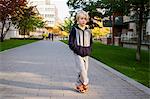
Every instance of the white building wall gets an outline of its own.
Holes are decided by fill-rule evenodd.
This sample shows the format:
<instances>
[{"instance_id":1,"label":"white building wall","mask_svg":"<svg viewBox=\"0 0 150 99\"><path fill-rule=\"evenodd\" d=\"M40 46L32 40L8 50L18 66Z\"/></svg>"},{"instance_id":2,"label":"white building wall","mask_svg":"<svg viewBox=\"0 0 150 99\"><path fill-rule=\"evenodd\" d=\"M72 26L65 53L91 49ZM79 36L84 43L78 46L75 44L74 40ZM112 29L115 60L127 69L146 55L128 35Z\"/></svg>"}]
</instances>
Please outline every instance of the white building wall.
<instances>
[{"instance_id":1,"label":"white building wall","mask_svg":"<svg viewBox=\"0 0 150 99\"><path fill-rule=\"evenodd\" d=\"M41 16L43 16L45 22L46 20L47 25L51 27L53 27L55 25L56 21L56 16L57 18L56 11L56 6L54 4L50 4L50 0L29 0L29 3L32 5L36 5L39 12Z\"/></svg>"},{"instance_id":2,"label":"white building wall","mask_svg":"<svg viewBox=\"0 0 150 99\"><path fill-rule=\"evenodd\" d=\"M149 35L150 35L150 20L149 18L146 26L146 34Z\"/></svg>"},{"instance_id":3,"label":"white building wall","mask_svg":"<svg viewBox=\"0 0 150 99\"><path fill-rule=\"evenodd\" d=\"M19 32L19 30L14 28L15 27L11 27L9 31L7 33L5 37L5 39L16 38L20 37Z\"/></svg>"},{"instance_id":4,"label":"white building wall","mask_svg":"<svg viewBox=\"0 0 150 99\"><path fill-rule=\"evenodd\" d=\"M9 30L5 36L4 40L5 39L15 38L19 37L19 30L18 29L14 29L16 28L12 25ZM0 23L0 32L1 34L2 26L1 21ZM6 30L7 24L5 24L4 33ZM0 34L0 36L1 36L1 35Z\"/></svg>"},{"instance_id":5,"label":"white building wall","mask_svg":"<svg viewBox=\"0 0 150 99\"><path fill-rule=\"evenodd\" d=\"M129 23L129 29L133 29L133 33L136 34L136 23Z\"/></svg>"}]
</instances>

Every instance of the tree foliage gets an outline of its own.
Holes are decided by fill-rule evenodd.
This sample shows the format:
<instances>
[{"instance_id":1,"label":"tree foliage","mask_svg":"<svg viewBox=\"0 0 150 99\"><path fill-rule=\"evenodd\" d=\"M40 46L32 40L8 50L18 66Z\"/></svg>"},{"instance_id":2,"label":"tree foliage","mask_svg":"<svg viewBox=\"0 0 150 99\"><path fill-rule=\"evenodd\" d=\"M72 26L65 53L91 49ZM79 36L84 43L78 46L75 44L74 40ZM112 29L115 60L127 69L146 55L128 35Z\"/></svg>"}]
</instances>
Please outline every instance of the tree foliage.
<instances>
[{"instance_id":1,"label":"tree foliage","mask_svg":"<svg viewBox=\"0 0 150 99\"><path fill-rule=\"evenodd\" d=\"M19 11L13 14L12 19L12 21L15 25L16 23L17 28L24 31L24 32L28 31L32 31L36 29L36 28L40 28L44 27L45 23L41 17L37 15L39 14L35 11L36 7L34 6L25 6L20 9L19 10Z\"/></svg>"},{"instance_id":2,"label":"tree foliage","mask_svg":"<svg viewBox=\"0 0 150 99\"><path fill-rule=\"evenodd\" d=\"M64 24L61 24L58 26L61 30L66 32L69 33L74 23L74 21L70 18L66 18L63 23Z\"/></svg>"},{"instance_id":3,"label":"tree foliage","mask_svg":"<svg viewBox=\"0 0 150 99\"><path fill-rule=\"evenodd\" d=\"M108 27L104 27L102 23L102 22L97 23L101 26L101 28L97 27L94 27L92 30L92 34L95 38L99 38L105 36L110 33L110 28Z\"/></svg>"},{"instance_id":4,"label":"tree foliage","mask_svg":"<svg viewBox=\"0 0 150 99\"><path fill-rule=\"evenodd\" d=\"M1 38L1 42L3 42L5 36L11 25L11 17L13 13L18 11L17 8L21 8L22 6L26 5L26 0L1 0L0 3L0 21L2 25L1 33L1 37L0 38ZM6 27L6 31L4 31L4 28ZM7 25L7 27L5 26Z\"/></svg>"},{"instance_id":5,"label":"tree foliage","mask_svg":"<svg viewBox=\"0 0 150 99\"><path fill-rule=\"evenodd\" d=\"M2 27L1 40L3 41L4 38L7 32L12 24L17 28L25 33L26 32L32 31L36 29L36 28L40 28L44 27L45 23L42 18L38 16L38 11L36 10L36 6L28 6L26 0L4 0L0 1L0 20L3 25ZM9 25L5 32L4 33L4 28L7 23L9 23Z\"/></svg>"}]
</instances>

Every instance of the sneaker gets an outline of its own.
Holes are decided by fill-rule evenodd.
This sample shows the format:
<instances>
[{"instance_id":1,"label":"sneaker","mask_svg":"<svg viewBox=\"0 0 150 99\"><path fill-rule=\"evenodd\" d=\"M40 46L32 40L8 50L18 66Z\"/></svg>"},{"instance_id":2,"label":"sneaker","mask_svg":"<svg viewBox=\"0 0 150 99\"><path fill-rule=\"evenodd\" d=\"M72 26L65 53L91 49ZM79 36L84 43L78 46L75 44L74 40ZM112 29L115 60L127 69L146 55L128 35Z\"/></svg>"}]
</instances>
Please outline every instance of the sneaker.
<instances>
[{"instance_id":1,"label":"sneaker","mask_svg":"<svg viewBox=\"0 0 150 99\"><path fill-rule=\"evenodd\" d=\"M87 83L87 85L85 85L83 83L83 88L85 91L86 92L87 92L89 88Z\"/></svg>"},{"instance_id":2,"label":"sneaker","mask_svg":"<svg viewBox=\"0 0 150 99\"><path fill-rule=\"evenodd\" d=\"M81 93L85 93L85 91L82 84L78 86L77 85L75 89L77 89L75 90Z\"/></svg>"}]
</instances>

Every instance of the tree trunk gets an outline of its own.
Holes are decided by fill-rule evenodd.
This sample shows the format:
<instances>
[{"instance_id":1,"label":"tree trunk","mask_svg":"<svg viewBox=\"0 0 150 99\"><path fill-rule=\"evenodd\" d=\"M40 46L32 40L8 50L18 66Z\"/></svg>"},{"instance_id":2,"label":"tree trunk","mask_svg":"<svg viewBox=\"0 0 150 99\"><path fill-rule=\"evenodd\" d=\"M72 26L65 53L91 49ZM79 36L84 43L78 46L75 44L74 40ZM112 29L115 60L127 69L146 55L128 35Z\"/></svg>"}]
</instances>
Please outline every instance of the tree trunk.
<instances>
[{"instance_id":1,"label":"tree trunk","mask_svg":"<svg viewBox=\"0 0 150 99\"><path fill-rule=\"evenodd\" d=\"M141 36L142 32L143 20L143 14L144 8L144 4L141 4L140 7L139 22L137 23L140 23L136 25L139 25L139 29L137 28L138 31L137 32L138 36L137 41L137 48L136 55L136 59L139 63L141 60Z\"/></svg>"},{"instance_id":2,"label":"tree trunk","mask_svg":"<svg viewBox=\"0 0 150 99\"><path fill-rule=\"evenodd\" d=\"M1 35L1 42L5 41L4 40L4 32L5 20L2 22L2 26Z\"/></svg>"},{"instance_id":3,"label":"tree trunk","mask_svg":"<svg viewBox=\"0 0 150 99\"><path fill-rule=\"evenodd\" d=\"M115 33L114 34L115 30L115 14L113 12L113 16L112 25L112 45L114 45L115 41L114 39Z\"/></svg>"},{"instance_id":4,"label":"tree trunk","mask_svg":"<svg viewBox=\"0 0 150 99\"><path fill-rule=\"evenodd\" d=\"M25 34L26 30L24 29L23 33L24 31L24 41L25 39Z\"/></svg>"},{"instance_id":5,"label":"tree trunk","mask_svg":"<svg viewBox=\"0 0 150 99\"><path fill-rule=\"evenodd\" d=\"M3 33L3 37L4 39L6 35L10 28L11 24L9 21L9 25L5 32Z\"/></svg>"}]
</instances>

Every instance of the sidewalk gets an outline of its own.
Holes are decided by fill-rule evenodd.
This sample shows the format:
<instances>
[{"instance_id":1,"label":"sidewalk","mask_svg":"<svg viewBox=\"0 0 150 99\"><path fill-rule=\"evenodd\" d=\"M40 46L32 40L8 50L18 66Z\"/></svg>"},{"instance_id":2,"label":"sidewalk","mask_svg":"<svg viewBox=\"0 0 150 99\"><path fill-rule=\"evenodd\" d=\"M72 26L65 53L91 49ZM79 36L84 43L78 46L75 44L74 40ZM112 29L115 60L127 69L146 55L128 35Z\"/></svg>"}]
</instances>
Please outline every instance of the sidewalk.
<instances>
[{"instance_id":1,"label":"sidewalk","mask_svg":"<svg viewBox=\"0 0 150 99\"><path fill-rule=\"evenodd\" d=\"M76 80L76 68L74 59L73 54L70 50L67 45L61 42L57 41L52 42L43 40L30 44L16 48L0 53L0 99L149 99L149 96L135 87L120 78L114 74L108 71L98 64L91 59L90 60L89 72L90 84L90 89L88 93L83 94L77 93L79 92L74 91L73 87Z\"/></svg>"}]
</instances>

